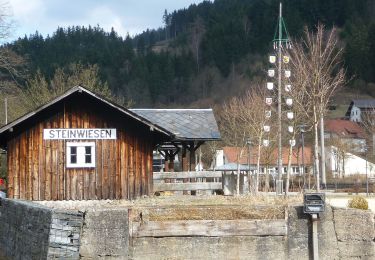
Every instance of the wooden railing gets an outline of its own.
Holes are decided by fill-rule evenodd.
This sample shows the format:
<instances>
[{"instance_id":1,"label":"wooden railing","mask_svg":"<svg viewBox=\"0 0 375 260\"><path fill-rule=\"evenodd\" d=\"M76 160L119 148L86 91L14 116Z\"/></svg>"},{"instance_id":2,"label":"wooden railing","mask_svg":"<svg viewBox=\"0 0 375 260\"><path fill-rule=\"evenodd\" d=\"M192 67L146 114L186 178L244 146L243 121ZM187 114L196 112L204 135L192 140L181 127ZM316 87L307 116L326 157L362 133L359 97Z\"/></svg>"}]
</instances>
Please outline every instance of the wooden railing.
<instances>
[{"instance_id":1,"label":"wooden railing","mask_svg":"<svg viewBox=\"0 0 375 260\"><path fill-rule=\"evenodd\" d=\"M153 187L154 192L161 191L183 191L206 190L222 190L222 172L216 171L201 171L199 172L153 172L153 178L154 182ZM195 182L183 182L184 180L187 181L191 179L194 179Z\"/></svg>"}]
</instances>

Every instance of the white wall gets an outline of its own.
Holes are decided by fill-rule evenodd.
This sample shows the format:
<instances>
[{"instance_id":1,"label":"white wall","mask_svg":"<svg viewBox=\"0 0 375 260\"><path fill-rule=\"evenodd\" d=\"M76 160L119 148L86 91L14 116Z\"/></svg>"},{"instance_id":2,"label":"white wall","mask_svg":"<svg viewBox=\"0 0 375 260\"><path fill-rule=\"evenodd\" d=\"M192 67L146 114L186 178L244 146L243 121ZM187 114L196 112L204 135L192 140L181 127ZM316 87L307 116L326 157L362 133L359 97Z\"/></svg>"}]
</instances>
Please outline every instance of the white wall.
<instances>
[{"instance_id":1,"label":"white wall","mask_svg":"<svg viewBox=\"0 0 375 260\"><path fill-rule=\"evenodd\" d=\"M353 106L351 110L350 119L350 121L358 122L361 122L361 112L360 108L359 108L354 105Z\"/></svg>"},{"instance_id":2,"label":"white wall","mask_svg":"<svg viewBox=\"0 0 375 260\"><path fill-rule=\"evenodd\" d=\"M348 176L357 174L361 174L366 175L366 159L362 158L350 153L345 153L344 160L339 156L337 154L337 148L332 146L326 148L326 164L331 171L335 174L339 174L340 175L345 174L345 176ZM368 176L375 176L375 164L367 161L367 172ZM343 171L343 163L344 165L344 174Z\"/></svg>"},{"instance_id":3,"label":"white wall","mask_svg":"<svg viewBox=\"0 0 375 260\"><path fill-rule=\"evenodd\" d=\"M224 155L223 150L216 150L216 158L214 163L216 163L215 168L221 166L225 165L224 164Z\"/></svg>"}]
</instances>

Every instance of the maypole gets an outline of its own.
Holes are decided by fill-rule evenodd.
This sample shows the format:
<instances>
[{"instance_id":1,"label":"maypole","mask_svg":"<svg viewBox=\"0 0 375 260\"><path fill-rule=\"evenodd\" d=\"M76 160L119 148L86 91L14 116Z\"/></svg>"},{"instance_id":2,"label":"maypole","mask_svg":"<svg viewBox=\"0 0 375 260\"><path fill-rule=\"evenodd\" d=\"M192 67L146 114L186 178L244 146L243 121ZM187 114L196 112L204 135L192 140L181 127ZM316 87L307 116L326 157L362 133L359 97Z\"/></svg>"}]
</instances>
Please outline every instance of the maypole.
<instances>
[{"instance_id":1,"label":"maypole","mask_svg":"<svg viewBox=\"0 0 375 260\"><path fill-rule=\"evenodd\" d=\"M282 110L282 98L285 91L286 97L285 99L287 107L291 108L293 100L286 94L291 91L291 86L289 83L289 79L291 75L291 71L288 69L289 57L290 56L284 55L285 50L291 48L291 45L283 18L282 13L282 3L279 4L279 14L278 21L273 41L273 47L275 51L275 55L270 55L269 62L277 67L277 139L278 152L277 167L276 194L283 194L283 185L282 176L283 172L282 149ZM275 75L275 68L268 69L268 77L273 78ZM286 115L289 120L293 120L294 117L293 112L287 111ZM267 82L267 90L273 90L273 82ZM267 97L266 100L267 105L272 105L272 97ZM293 133L294 129L292 124L288 126L288 132ZM269 140L264 140L262 145L267 146L269 145ZM288 140L291 146L295 146L295 140ZM271 114L271 110L266 111L266 117L269 118ZM269 132L270 126L265 126L265 127ZM283 86L285 87L283 91Z\"/></svg>"}]
</instances>

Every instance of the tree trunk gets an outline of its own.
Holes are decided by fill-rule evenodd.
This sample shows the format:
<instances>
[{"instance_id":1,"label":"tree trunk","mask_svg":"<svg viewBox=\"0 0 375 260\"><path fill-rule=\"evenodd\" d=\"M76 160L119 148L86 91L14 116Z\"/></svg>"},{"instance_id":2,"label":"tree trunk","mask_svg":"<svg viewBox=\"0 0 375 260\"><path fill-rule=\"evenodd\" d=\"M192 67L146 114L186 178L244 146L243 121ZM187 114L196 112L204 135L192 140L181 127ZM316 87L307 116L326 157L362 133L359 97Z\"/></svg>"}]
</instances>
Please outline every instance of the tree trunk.
<instances>
[{"instance_id":1,"label":"tree trunk","mask_svg":"<svg viewBox=\"0 0 375 260\"><path fill-rule=\"evenodd\" d=\"M289 183L290 179L291 165L292 149L292 145L290 145L288 156L288 162L287 171L287 175L285 187L285 194L287 197L289 190Z\"/></svg>"},{"instance_id":2,"label":"tree trunk","mask_svg":"<svg viewBox=\"0 0 375 260\"><path fill-rule=\"evenodd\" d=\"M319 148L318 131L318 121L316 107L313 108L314 124L314 129L313 127L314 135L314 161L316 177L316 189L318 193L320 190L320 185L319 166L319 161L318 152Z\"/></svg>"},{"instance_id":3,"label":"tree trunk","mask_svg":"<svg viewBox=\"0 0 375 260\"><path fill-rule=\"evenodd\" d=\"M237 157L237 176L236 191L236 195L239 195L240 193L240 161L242 149L239 152L238 150Z\"/></svg>"},{"instance_id":4,"label":"tree trunk","mask_svg":"<svg viewBox=\"0 0 375 260\"><path fill-rule=\"evenodd\" d=\"M324 131L324 118L322 113L320 120L320 126L321 150L321 163L322 183L323 187L327 186L326 185L326 179L325 158L325 148Z\"/></svg>"},{"instance_id":5,"label":"tree trunk","mask_svg":"<svg viewBox=\"0 0 375 260\"><path fill-rule=\"evenodd\" d=\"M320 190L320 182L319 165L318 149L319 149L318 143L319 145L318 138L318 127L317 123L314 123L314 159L316 178L316 189L318 193Z\"/></svg>"},{"instance_id":6,"label":"tree trunk","mask_svg":"<svg viewBox=\"0 0 375 260\"><path fill-rule=\"evenodd\" d=\"M259 185L259 180L260 164L261 148L261 138L259 138L258 143L257 160L257 169L255 177L254 194L256 195L258 193Z\"/></svg>"},{"instance_id":7,"label":"tree trunk","mask_svg":"<svg viewBox=\"0 0 375 260\"><path fill-rule=\"evenodd\" d=\"M269 169L268 164L265 168L265 187L264 191L267 192L269 192L270 188L269 183Z\"/></svg>"}]
</instances>

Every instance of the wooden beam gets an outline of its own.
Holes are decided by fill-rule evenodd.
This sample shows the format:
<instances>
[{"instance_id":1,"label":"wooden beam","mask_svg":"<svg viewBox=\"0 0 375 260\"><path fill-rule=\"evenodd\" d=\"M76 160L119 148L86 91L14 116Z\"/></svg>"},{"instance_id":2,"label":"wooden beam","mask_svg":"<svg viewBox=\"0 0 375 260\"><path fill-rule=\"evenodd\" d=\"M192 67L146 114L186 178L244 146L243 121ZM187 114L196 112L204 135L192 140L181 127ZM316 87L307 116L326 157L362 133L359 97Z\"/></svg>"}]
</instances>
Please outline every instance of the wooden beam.
<instances>
[{"instance_id":1,"label":"wooden beam","mask_svg":"<svg viewBox=\"0 0 375 260\"><path fill-rule=\"evenodd\" d=\"M270 220L240 220L189 220L165 221L133 222L133 237L175 237L190 236L213 237L244 236L287 236L287 225L286 220L282 219Z\"/></svg>"},{"instance_id":2,"label":"wooden beam","mask_svg":"<svg viewBox=\"0 0 375 260\"><path fill-rule=\"evenodd\" d=\"M153 188L154 192L159 191L175 191L194 190L221 190L222 188L222 183L220 182L211 182L201 183L195 182L197 183L154 183Z\"/></svg>"},{"instance_id":3,"label":"wooden beam","mask_svg":"<svg viewBox=\"0 0 375 260\"><path fill-rule=\"evenodd\" d=\"M161 172L163 173L158 172L154 172L153 175L153 179L156 180L169 179L171 178L175 179L194 178L221 178L222 176L222 172L220 171L203 171L197 172L186 171L182 172Z\"/></svg>"}]
</instances>

